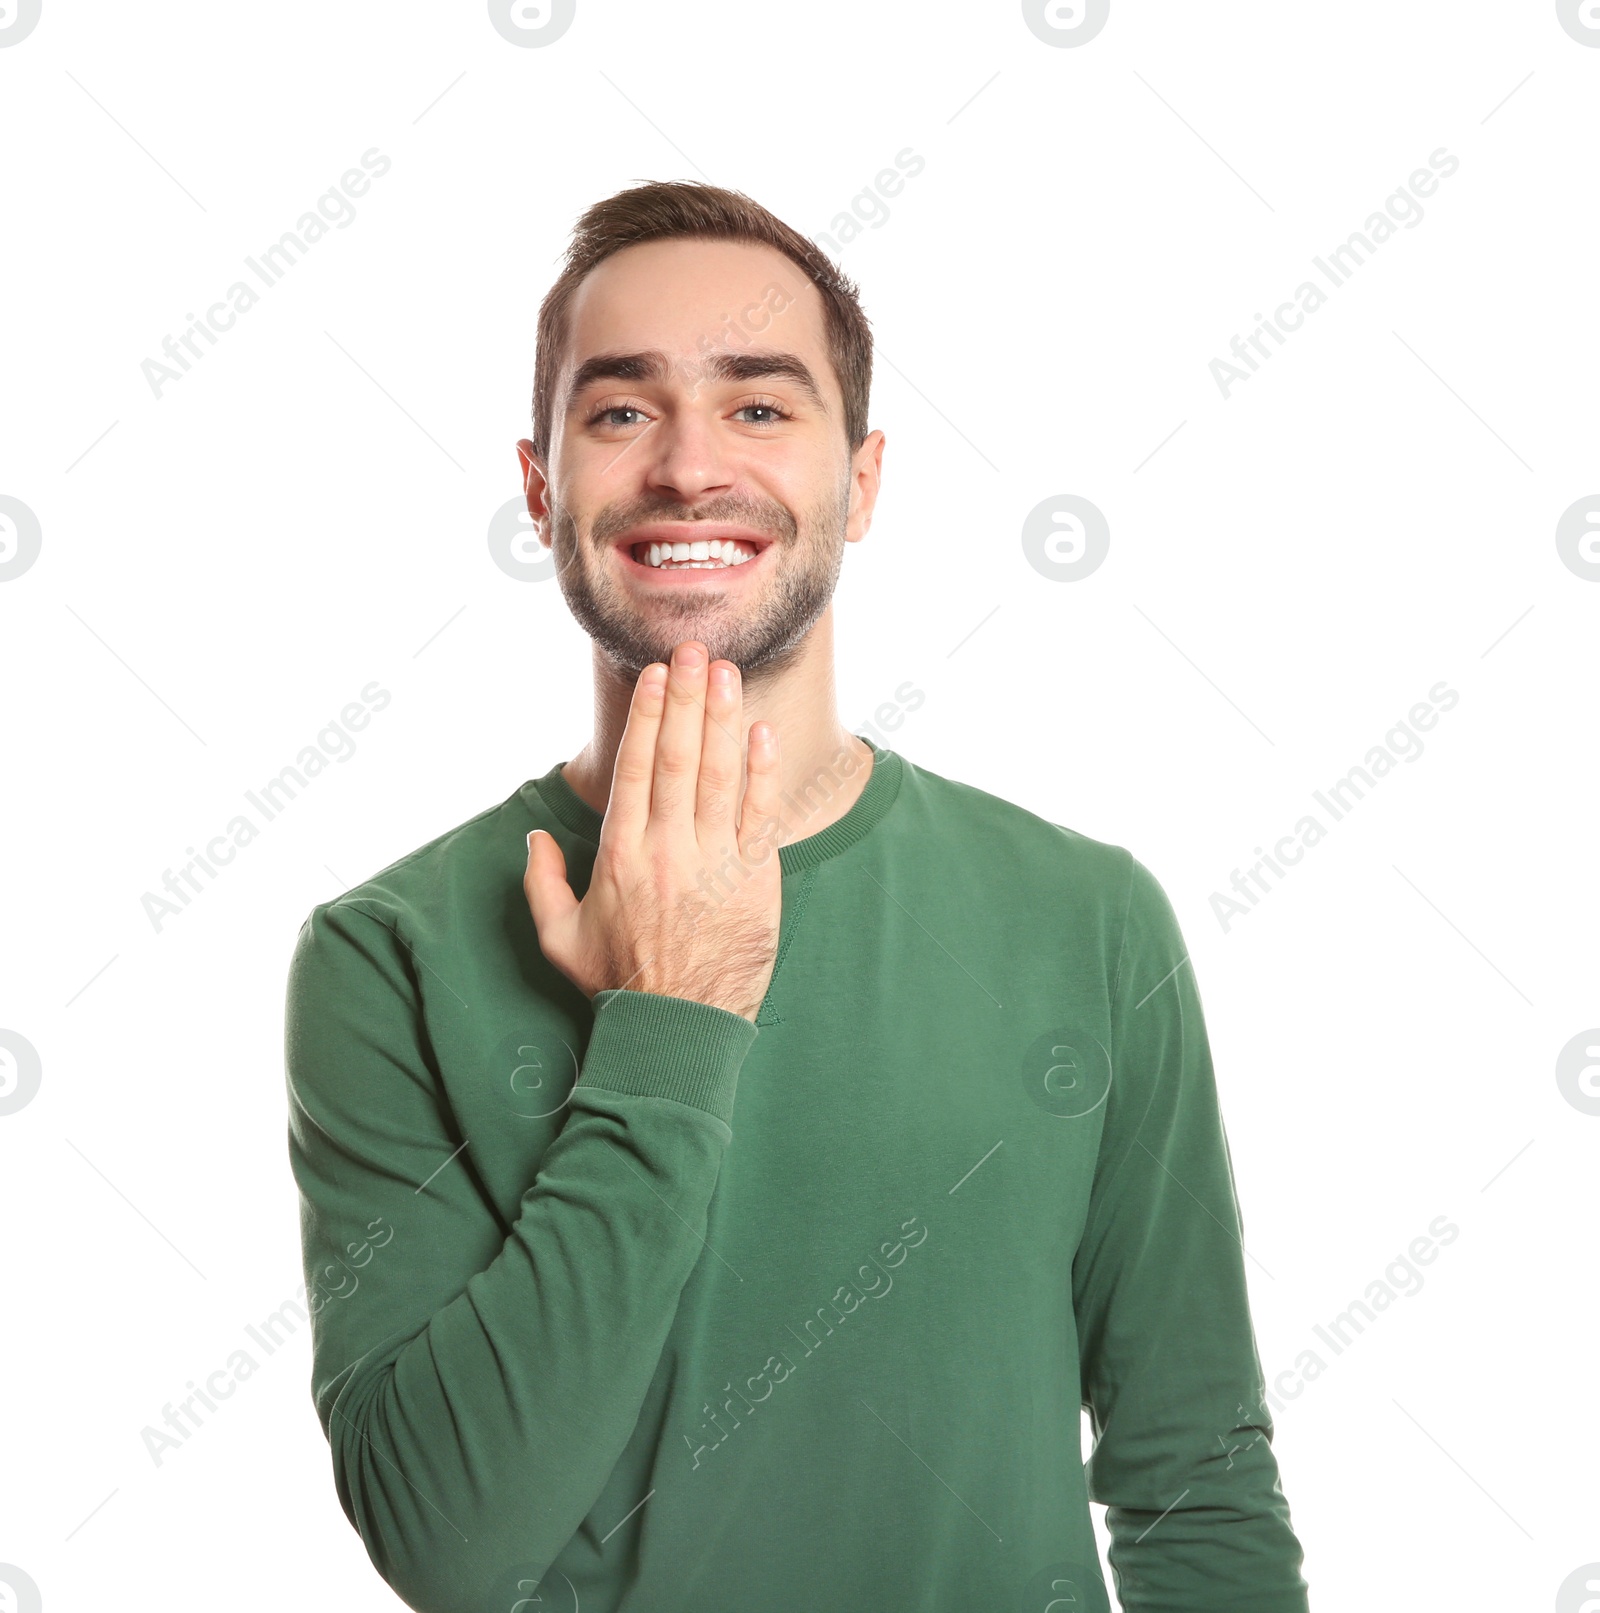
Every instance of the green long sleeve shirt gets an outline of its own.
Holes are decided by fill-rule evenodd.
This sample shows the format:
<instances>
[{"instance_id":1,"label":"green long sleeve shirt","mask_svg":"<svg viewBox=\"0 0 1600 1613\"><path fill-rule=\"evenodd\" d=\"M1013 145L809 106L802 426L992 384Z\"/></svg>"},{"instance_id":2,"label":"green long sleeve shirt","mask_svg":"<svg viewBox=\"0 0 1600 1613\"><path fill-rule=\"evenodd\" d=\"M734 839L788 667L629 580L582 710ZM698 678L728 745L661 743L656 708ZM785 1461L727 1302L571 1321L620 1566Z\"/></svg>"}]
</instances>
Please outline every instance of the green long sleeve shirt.
<instances>
[{"instance_id":1,"label":"green long sleeve shirt","mask_svg":"<svg viewBox=\"0 0 1600 1613\"><path fill-rule=\"evenodd\" d=\"M619 988L588 999L543 959L521 887L530 828L558 838L576 894L587 890L602 819L554 769L309 915L292 954L285 1015L290 1161L299 1191L316 1409L330 1444L336 1493L380 1575L423 1613L795 1613L1035 1613L1109 1609L1087 1502L1104 1503L1116 1593L1128 1613L1306 1613L1302 1557L1279 1480L1248 1303L1239 1211L1194 971L1166 894L1136 858L869 742L875 759L861 795L835 824L781 847L782 915L776 969L757 1021L686 999ZM1087 1464L1079 1442L1085 1406L1096 1438Z\"/></svg>"}]
</instances>

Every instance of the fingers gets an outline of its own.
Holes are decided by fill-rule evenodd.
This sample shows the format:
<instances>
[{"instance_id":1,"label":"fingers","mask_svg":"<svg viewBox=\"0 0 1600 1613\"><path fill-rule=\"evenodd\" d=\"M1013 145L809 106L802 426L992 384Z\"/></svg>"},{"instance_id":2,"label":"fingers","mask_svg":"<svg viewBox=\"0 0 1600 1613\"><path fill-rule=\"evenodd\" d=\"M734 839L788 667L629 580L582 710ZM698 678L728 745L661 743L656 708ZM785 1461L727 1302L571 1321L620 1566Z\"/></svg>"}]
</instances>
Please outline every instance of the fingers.
<instances>
[{"instance_id":1,"label":"fingers","mask_svg":"<svg viewBox=\"0 0 1600 1613\"><path fill-rule=\"evenodd\" d=\"M675 647L667 685L666 700L655 748L655 770L651 793L650 812L651 820L674 831L692 830L705 722L705 697L708 673L708 656L704 644L692 639Z\"/></svg>"},{"instance_id":2,"label":"fingers","mask_svg":"<svg viewBox=\"0 0 1600 1613\"><path fill-rule=\"evenodd\" d=\"M668 668L658 661L644 668L638 678L614 766L612 785L601 834L623 834L635 839L643 833L650 815L657 742L664 711Z\"/></svg>"},{"instance_id":3,"label":"fingers","mask_svg":"<svg viewBox=\"0 0 1600 1613\"><path fill-rule=\"evenodd\" d=\"M559 927L566 923L580 905L566 878L565 859L558 842L547 831L535 830L528 835L528 860L523 883L524 891L541 945L547 956L552 956L556 950L552 942Z\"/></svg>"},{"instance_id":4,"label":"fingers","mask_svg":"<svg viewBox=\"0 0 1600 1613\"><path fill-rule=\"evenodd\" d=\"M612 787L601 835L636 839L657 823L669 832L692 835L699 824L716 834L731 832L737 818L741 846L766 829L775 839L779 797L777 740L770 724L757 725L747 744L743 736L743 687L738 668L726 660L710 665L705 644L693 639L676 646L669 667L656 662L643 670L637 683L614 766ZM739 802L742 783L745 790L743 813ZM713 670L728 677L712 679Z\"/></svg>"},{"instance_id":5,"label":"fingers","mask_svg":"<svg viewBox=\"0 0 1600 1613\"><path fill-rule=\"evenodd\" d=\"M729 850L735 826L743 767L743 702L740 670L728 660L719 660L710 664L695 813L698 826L717 842L711 849Z\"/></svg>"},{"instance_id":6,"label":"fingers","mask_svg":"<svg viewBox=\"0 0 1600 1613\"><path fill-rule=\"evenodd\" d=\"M777 734L771 723L763 721L752 724L747 757L747 780L740 816L738 832L741 859L750 866L760 866L777 853L780 818L779 750Z\"/></svg>"}]
</instances>

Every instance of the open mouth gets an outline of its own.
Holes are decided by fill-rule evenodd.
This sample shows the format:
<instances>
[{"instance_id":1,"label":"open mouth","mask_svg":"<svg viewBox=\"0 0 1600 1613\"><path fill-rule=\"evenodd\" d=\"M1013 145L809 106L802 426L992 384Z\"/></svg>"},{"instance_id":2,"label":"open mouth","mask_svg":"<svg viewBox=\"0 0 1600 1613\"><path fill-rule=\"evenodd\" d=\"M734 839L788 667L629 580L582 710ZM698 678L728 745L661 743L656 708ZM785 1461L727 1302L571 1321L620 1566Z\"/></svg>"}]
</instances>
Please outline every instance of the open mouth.
<instances>
[{"instance_id":1,"label":"open mouth","mask_svg":"<svg viewBox=\"0 0 1600 1613\"><path fill-rule=\"evenodd\" d=\"M754 558L757 551L754 546L732 539L713 539L688 542L643 541L631 546L630 553L637 562L656 568L675 569L689 567L722 569L743 564Z\"/></svg>"},{"instance_id":2,"label":"open mouth","mask_svg":"<svg viewBox=\"0 0 1600 1613\"><path fill-rule=\"evenodd\" d=\"M678 535L686 530L680 526L652 531L645 529L644 534L630 541L625 539L619 546L627 557L641 567L664 574L685 571L737 570L753 562L772 541L771 537L748 530L712 529L712 534L692 537Z\"/></svg>"}]
</instances>

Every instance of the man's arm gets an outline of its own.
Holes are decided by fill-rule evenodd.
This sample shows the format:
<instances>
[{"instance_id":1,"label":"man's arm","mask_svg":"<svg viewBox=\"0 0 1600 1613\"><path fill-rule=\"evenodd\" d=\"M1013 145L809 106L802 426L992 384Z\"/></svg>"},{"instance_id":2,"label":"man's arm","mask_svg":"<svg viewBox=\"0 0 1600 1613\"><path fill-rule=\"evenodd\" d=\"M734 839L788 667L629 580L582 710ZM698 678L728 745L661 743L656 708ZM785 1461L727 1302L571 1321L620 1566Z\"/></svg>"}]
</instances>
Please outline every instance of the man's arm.
<instances>
[{"instance_id":1,"label":"man's arm","mask_svg":"<svg viewBox=\"0 0 1600 1613\"><path fill-rule=\"evenodd\" d=\"M695 1001L626 990L603 990L565 1125L542 1156L509 1237L481 1190L430 1059L419 1010L418 964L387 924L350 904L320 905L302 928L290 971L286 1032L290 1156L299 1191L308 1294L313 1296L313 1396L331 1447L338 1496L378 1571L411 1607L441 1613L479 1606L515 1564L553 1560L589 1512L632 1434L687 1278L702 1253L706 1211L728 1141L738 1069L759 1031L745 1017Z\"/></svg>"},{"instance_id":2,"label":"man's arm","mask_svg":"<svg viewBox=\"0 0 1600 1613\"><path fill-rule=\"evenodd\" d=\"M1089 1211L1072 1273L1084 1402L1091 1414L1097 1443L1086 1469L1090 1498L1105 1505L1119 1599L1128 1613L1307 1613L1302 1550L1292 1528L1271 1445L1272 1428L1248 1306L1240 1213L1197 986L1172 906L1149 870L1131 858L1130 888L1112 1007L1112 1078Z\"/></svg>"},{"instance_id":3,"label":"man's arm","mask_svg":"<svg viewBox=\"0 0 1600 1613\"><path fill-rule=\"evenodd\" d=\"M291 1161L300 1191L308 1296L327 1269L334 1297L314 1306L314 1397L331 1444L339 1497L384 1579L421 1613L486 1607L519 1565L546 1568L589 1512L632 1434L687 1279L701 1253L706 1213L730 1130L736 1080L774 964L781 912L777 736L769 723L753 723L746 747L739 669L712 681L704 647L692 640L641 673L621 740L593 869L581 902L568 885L560 843L543 831L530 836L524 887L543 956L594 1003L595 1020L563 1128L543 1152L508 1235L479 1188L429 1043L423 1008L429 960L413 956L397 926L403 916L345 900L317 907L302 930L290 971L287 1029ZM705 868L725 865L729 835L736 834L744 880L728 898L708 905L700 886Z\"/></svg>"}]
</instances>

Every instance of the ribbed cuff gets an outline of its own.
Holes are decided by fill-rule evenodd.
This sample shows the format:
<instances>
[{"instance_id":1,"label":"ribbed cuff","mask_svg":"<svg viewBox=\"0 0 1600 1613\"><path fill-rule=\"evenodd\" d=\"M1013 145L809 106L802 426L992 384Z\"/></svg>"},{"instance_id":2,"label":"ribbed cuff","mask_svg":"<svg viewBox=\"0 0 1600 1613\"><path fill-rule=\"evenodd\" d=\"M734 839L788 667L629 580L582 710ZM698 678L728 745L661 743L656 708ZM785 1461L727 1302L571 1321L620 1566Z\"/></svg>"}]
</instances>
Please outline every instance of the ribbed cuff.
<instances>
[{"instance_id":1,"label":"ribbed cuff","mask_svg":"<svg viewBox=\"0 0 1600 1613\"><path fill-rule=\"evenodd\" d=\"M731 1126L738 1071L760 1031L754 1023L731 1011L683 998L613 987L597 993L593 1000L594 1024L579 1077L580 1085L616 1092L668 1098L704 1109Z\"/></svg>"}]
</instances>

